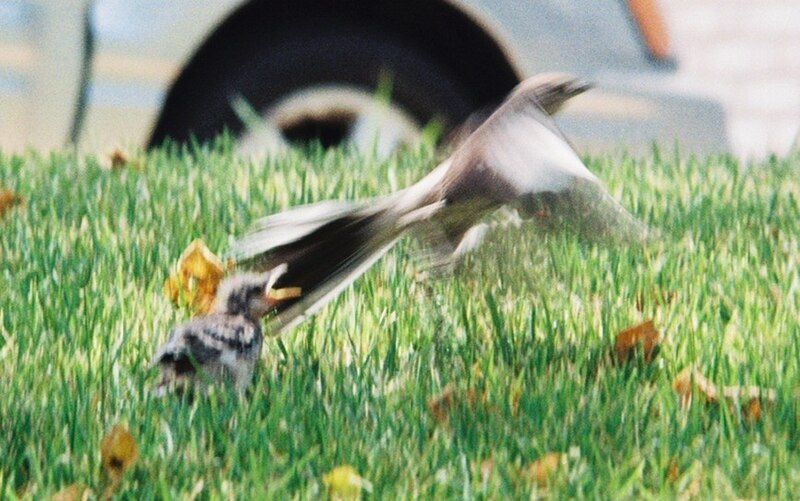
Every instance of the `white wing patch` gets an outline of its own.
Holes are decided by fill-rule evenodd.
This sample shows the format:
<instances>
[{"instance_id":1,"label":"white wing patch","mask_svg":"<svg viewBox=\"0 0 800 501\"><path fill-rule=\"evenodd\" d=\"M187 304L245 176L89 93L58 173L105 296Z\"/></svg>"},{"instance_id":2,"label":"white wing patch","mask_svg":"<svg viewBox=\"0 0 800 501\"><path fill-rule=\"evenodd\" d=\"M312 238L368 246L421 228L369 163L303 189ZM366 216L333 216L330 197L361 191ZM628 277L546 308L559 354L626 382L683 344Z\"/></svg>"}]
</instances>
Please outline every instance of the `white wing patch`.
<instances>
[{"instance_id":1,"label":"white wing patch","mask_svg":"<svg viewBox=\"0 0 800 501\"><path fill-rule=\"evenodd\" d=\"M570 187L577 177L596 182L597 178L585 166L569 144L553 130L536 118L527 114L519 114L505 120L499 120L494 126L498 128L491 131L491 140L487 142L485 152L487 163L509 180L523 193L558 192ZM541 119L550 119L542 115Z\"/></svg>"}]
</instances>

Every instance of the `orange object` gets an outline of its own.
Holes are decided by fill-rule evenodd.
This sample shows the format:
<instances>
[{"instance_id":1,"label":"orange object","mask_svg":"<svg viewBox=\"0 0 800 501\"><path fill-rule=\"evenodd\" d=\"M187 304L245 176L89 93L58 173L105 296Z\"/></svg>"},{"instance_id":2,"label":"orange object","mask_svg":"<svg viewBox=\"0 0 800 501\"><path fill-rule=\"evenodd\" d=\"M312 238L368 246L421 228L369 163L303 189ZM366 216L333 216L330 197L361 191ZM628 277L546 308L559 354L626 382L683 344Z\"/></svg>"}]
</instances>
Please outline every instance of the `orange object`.
<instances>
[{"instance_id":1,"label":"orange object","mask_svg":"<svg viewBox=\"0 0 800 501\"><path fill-rule=\"evenodd\" d=\"M626 362L638 346L642 346L644 351L644 358L647 363L651 362L657 348L661 341L660 333L655 329L652 319L641 324L625 329L617 335L615 348L619 362Z\"/></svg>"},{"instance_id":2,"label":"orange object","mask_svg":"<svg viewBox=\"0 0 800 501\"><path fill-rule=\"evenodd\" d=\"M657 59L668 59L670 56L669 38L663 18L655 0L628 0L628 5L631 13L637 25L651 56Z\"/></svg>"}]
</instances>

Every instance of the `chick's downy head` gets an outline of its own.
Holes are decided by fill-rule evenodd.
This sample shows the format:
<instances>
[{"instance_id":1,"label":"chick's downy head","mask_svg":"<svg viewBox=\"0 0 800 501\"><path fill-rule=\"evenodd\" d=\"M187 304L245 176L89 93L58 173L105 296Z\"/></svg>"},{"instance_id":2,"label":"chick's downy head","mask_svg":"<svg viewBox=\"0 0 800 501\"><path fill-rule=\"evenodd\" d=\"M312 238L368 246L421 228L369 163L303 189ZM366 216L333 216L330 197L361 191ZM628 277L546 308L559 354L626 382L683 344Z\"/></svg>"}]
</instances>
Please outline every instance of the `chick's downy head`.
<instances>
[{"instance_id":1,"label":"chick's downy head","mask_svg":"<svg viewBox=\"0 0 800 501\"><path fill-rule=\"evenodd\" d=\"M286 270L286 265L281 265L268 272L258 274L252 273L242 273L234 275L226 279L220 284L217 294L217 312L233 315L241 315L254 320L260 319L268 312L270 305L268 294L277 280Z\"/></svg>"}]
</instances>

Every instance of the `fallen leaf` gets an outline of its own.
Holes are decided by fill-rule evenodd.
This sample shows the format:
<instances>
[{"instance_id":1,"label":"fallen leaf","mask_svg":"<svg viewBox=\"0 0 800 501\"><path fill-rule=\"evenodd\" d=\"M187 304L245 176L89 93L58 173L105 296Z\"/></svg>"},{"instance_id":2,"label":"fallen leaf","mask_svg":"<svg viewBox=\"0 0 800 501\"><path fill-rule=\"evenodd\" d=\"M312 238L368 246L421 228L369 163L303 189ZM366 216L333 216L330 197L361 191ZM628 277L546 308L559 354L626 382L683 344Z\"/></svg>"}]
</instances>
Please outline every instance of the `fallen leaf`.
<instances>
[{"instance_id":1,"label":"fallen leaf","mask_svg":"<svg viewBox=\"0 0 800 501\"><path fill-rule=\"evenodd\" d=\"M115 169L123 168L127 165L129 161L128 156L122 149L116 148L110 153L108 157L110 168Z\"/></svg>"},{"instance_id":2,"label":"fallen leaf","mask_svg":"<svg viewBox=\"0 0 800 501\"><path fill-rule=\"evenodd\" d=\"M208 313L212 309L219 284L228 269L232 266L232 262L225 264L212 252L208 248L202 240L198 239L190 244L180 257L174 270L165 282L164 291L173 303L180 305L184 301L195 313L202 314Z\"/></svg>"},{"instance_id":3,"label":"fallen leaf","mask_svg":"<svg viewBox=\"0 0 800 501\"><path fill-rule=\"evenodd\" d=\"M776 392L771 389L765 389L754 386L745 387L733 386L723 387L721 391L698 371L688 367L679 373L673 384L673 388L680 395L682 405L687 406L691 404L692 395L695 391L704 396L707 403L718 404L723 401L728 403L734 409L740 409L743 419L751 424L760 421L762 417L762 402L773 404L776 400Z\"/></svg>"},{"instance_id":4,"label":"fallen leaf","mask_svg":"<svg viewBox=\"0 0 800 501\"><path fill-rule=\"evenodd\" d=\"M761 404L759 398L751 398L742 408L742 413L744 418L748 423L752 424L760 421L762 416Z\"/></svg>"},{"instance_id":5,"label":"fallen leaf","mask_svg":"<svg viewBox=\"0 0 800 501\"><path fill-rule=\"evenodd\" d=\"M527 469L530 479L540 487L545 487L551 478L558 470L562 465L563 461L566 457L565 454L552 452L546 454L530 464Z\"/></svg>"},{"instance_id":6,"label":"fallen leaf","mask_svg":"<svg viewBox=\"0 0 800 501\"><path fill-rule=\"evenodd\" d=\"M106 471L112 479L119 479L136 461L138 457L138 448L133 437L124 425L117 424L111 430L103 439L101 443L101 461Z\"/></svg>"},{"instance_id":7,"label":"fallen leaf","mask_svg":"<svg viewBox=\"0 0 800 501\"><path fill-rule=\"evenodd\" d=\"M362 478L354 468L348 465L343 465L335 468L323 476L323 482L327 488L329 496L333 499L350 500L360 498L362 489L371 492L372 486L368 480Z\"/></svg>"},{"instance_id":8,"label":"fallen leaf","mask_svg":"<svg viewBox=\"0 0 800 501\"><path fill-rule=\"evenodd\" d=\"M517 388L512 392L510 394L510 403L512 414L514 417L518 416L520 407L520 403L521 399L523 393L521 388Z\"/></svg>"},{"instance_id":9,"label":"fallen leaf","mask_svg":"<svg viewBox=\"0 0 800 501\"><path fill-rule=\"evenodd\" d=\"M481 392L474 388L469 388L466 392L466 401L472 411L474 411L482 404L486 404L487 400L487 395L485 391Z\"/></svg>"},{"instance_id":10,"label":"fallen leaf","mask_svg":"<svg viewBox=\"0 0 800 501\"><path fill-rule=\"evenodd\" d=\"M704 396L707 402L712 403L717 402L718 398L718 393L716 388L700 373L689 367L682 370L676 377L673 383L673 388L680 395L682 405L686 406L690 405L695 390L700 394Z\"/></svg>"},{"instance_id":11,"label":"fallen leaf","mask_svg":"<svg viewBox=\"0 0 800 501\"><path fill-rule=\"evenodd\" d=\"M764 400L770 403L774 403L777 396L775 390L762 388L755 386L742 387L738 386L729 386L723 388L722 393L724 397L733 400L748 400L755 399Z\"/></svg>"},{"instance_id":12,"label":"fallen leaf","mask_svg":"<svg viewBox=\"0 0 800 501\"><path fill-rule=\"evenodd\" d=\"M212 252L202 240L197 239L190 244L181 256L179 260L179 266L182 273L202 281L209 280L220 279L224 276L225 270L225 266L221 260Z\"/></svg>"},{"instance_id":13,"label":"fallen leaf","mask_svg":"<svg viewBox=\"0 0 800 501\"><path fill-rule=\"evenodd\" d=\"M680 477L680 473L678 464L677 459L673 457L670 461L668 468L667 475L667 480L669 483L673 483L677 482Z\"/></svg>"},{"instance_id":14,"label":"fallen leaf","mask_svg":"<svg viewBox=\"0 0 800 501\"><path fill-rule=\"evenodd\" d=\"M438 395L429 399L427 403L430 412L437 423L443 423L448 421L451 409L454 403L455 390L452 384L448 384L442 392Z\"/></svg>"},{"instance_id":15,"label":"fallen leaf","mask_svg":"<svg viewBox=\"0 0 800 501\"><path fill-rule=\"evenodd\" d=\"M88 500L92 493L92 491L86 486L79 483L75 483L59 491L52 496L51 501L83 501Z\"/></svg>"},{"instance_id":16,"label":"fallen leaf","mask_svg":"<svg viewBox=\"0 0 800 501\"><path fill-rule=\"evenodd\" d=\"M9 190L2 189L0 192L0 217L2 217L11 209L16 206L22 205L24 202L23 198L13 192Z\"/></svg>"},{"instance_id":17,"label":"fallen leaf","mask_svg":"<svg viewBox=\"0 0 800 501\"><path fill-rule=\"evenodd\" d=\"M465 390L456 390L454 385L450 382L439 395L430 398L427 403L430 412L435 422L442 424L447 422L454 407L460 403L466 404L470 410L475 411L481 406L486 404L488 399L486 391L480 391L474 388L469 388Z\"/></svg>"},{"instance_id":18,"label":"fallen leaf","mask_svg":"<svg viewBox=\"0 0 800 501\"><path fill-rule=\"evenodd\" d=\"M652 319L640 324L626 329L622 331L617 335L615 347L617 357L620 362L624 362L628 360L638 347L642 345L644 356L644 360L649 363L652 359L661 341L660 333L655 329Z\"/></svg>"}]
</instances>

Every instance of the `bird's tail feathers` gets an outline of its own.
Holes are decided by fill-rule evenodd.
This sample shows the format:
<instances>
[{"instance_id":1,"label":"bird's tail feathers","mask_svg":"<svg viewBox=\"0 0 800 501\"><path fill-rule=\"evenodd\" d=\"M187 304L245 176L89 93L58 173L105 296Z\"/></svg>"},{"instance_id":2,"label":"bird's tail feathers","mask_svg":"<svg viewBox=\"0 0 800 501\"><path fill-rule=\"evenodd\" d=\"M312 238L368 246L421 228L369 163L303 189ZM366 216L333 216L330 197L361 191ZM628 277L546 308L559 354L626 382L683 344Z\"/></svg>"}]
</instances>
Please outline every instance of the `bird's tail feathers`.
<instances>
[{"instance_id":1,"label":"bird's tail feathers","mask_svg":"<svg viewBox=\"0 0 800 501\"><path fill-rule=\"evenodd\" d=\"M264 254L273 249L297 240L313 232L336 218L353 212L365 205L350 202L334 201L324 201L318 203L301 206L279 213L265 217L256 222L252 230L243 238L234 242L228 256L238 262L247 261Z\"/></svg>"},{"instance_id":2,"label":"bird's tail feathers","mask_svg":"<svg viewBox=\"0 0 800 501\"><path fill-rule=\"evenodd\" d=\"M280 303L270 325L272 332L276 333L296 325L306 317L313 314L334 298L388 251L408 228L431 217L442 208L441 202L405 211L397 210L396 200L391 196L366 203L325 202L295 209L263 219L254 231L233 245L231 254L241 267L263 271L268 270L281 263L287 263L287 272L276 281L275 287L300 287L300 296Z\"/></svg>"}]
</instances>

